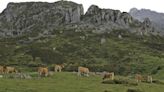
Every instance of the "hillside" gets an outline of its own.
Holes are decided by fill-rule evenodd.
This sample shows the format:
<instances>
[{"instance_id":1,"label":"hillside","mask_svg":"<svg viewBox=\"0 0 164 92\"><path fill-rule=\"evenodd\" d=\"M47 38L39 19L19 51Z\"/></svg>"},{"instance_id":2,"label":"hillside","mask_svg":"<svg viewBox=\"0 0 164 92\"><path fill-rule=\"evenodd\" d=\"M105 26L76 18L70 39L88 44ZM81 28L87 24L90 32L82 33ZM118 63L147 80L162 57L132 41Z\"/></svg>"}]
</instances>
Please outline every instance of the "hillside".
<instances>
[{"instance_id":1,"label":"hillside","mask_svg":"<svg viewBox=\"0 0 164 92\"><path fill-rule=\"evenodd\" d=\"M130 74L140 73L153 74L162 74L164 69L164 37L157 35L149 19L145 19L142 23L134 19L127 13L116 10L106 9L102 9L95 5L92 5L84 15L82 5L71 2L63 1L65 2L46 3L42 2L14 3L10 3L6 9L0 15L0 32L1 36L0 43L0 63L6 65L26 66L31 67L35 67L41 65L49 65L59 63L67 63L65 70L70 71L76 71L78 66L84 66L89 67L91 71L113 71L117 74L125 75ZM160 76L163 78L163 75Z\"/></svg>"},{"instance_id":2,"label":"hillside","mask_svg":"<svg viewBox=\"0 0 164 92\"><path fill-rule=\"evenodd\" d=\"M21 43L16 40L23 38L7 39L1 39L1 47L0 52L1 56L0 60L2 64L14 65L18 65L20 66L24 65L29 66L37 66L43 64L47 65L57 63L66 63L68 64L65 69L68 71L76 71L79 65L90 67L91 71L114 71L119 74L123 74L135 73L140 72L138 73L156 74L162 70L164 66L164 61L163 63L164 57L164 43L163 45L164 38L159 36L140 36L130 33L125 30L115 30L110 33L105 33L99 34L88 31L77 32L73 30L59 30L55 31L56 35L53 37L44 37L37 39L30 43ZM118 36L121 34L121 37Z\"/></svg>"}]
</instances>

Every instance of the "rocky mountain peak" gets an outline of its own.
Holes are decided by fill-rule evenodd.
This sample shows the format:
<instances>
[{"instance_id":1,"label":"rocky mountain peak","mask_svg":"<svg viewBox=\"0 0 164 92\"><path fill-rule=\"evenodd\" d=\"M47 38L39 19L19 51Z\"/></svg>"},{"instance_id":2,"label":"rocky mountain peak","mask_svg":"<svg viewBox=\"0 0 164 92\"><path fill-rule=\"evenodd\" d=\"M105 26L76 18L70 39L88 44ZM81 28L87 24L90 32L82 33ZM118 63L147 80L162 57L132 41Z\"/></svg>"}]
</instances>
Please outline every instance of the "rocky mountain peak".
<instances>
[{"instance_id":1,"label":"rocky mountain peak","mask_svg":"<svg viewBox=\"0 0 164 92\"><path fill-rule=\"evenodd\" d=\"M164 14L162 13L158 13L158 12L147 9L142 9L140 10L132 8L129 12L129 14L135 18L136 19L142 22L145 21L146 23L145 18L149 18L150 21L146 21L149 22L151 21L151 25L155 27L153 28L157 29L155 30L161 33L159 34L164 34L163 29L164 31Z\"/></svg>"},{"instance_id":2,"label":"rocky mountain peak","mask_svg":"<svg viewBox=\"0 0 164 92\"><path fill-rule=\"evenodd\" d=\"M32 2L14 3L9 3L7 7L2 13L0 16L0 35L3 36L15 36L20 35L25 32L36 31L43 31L48 28L50 29L53 27L66 24L73 23L77 23L81 21L80 19L81 15L83 15L84 14L83 7L81 4L77 4L73 2L67 1L60 1L52 3L40 2Z\"/></svg>"},{"instance_id":3,"label":"rocky mountain peak","mask_svg":"<svg viewBox=\"0 0 164 92\"><path fill-rule=\"evenodd\" d=\"M7 7L0 15L0 37L13 37L26 34L30 34L30 36L35 36L39 34L50 33L55 29L60 28L68 28L87 29L92 29L95 31L103 32L106 31L111 31L115 29L121 29L132 30L133 26L130 25L135 25L135 30L142 27L141 22L135 20L130 14L126 12L122 12L118 10L106 9L102 9L95 5L91 5L86 13L87 14L84 14L83 5L79 4L69 1L59 1L57 2L52 3L42 2L33 2L13 3L9 3ZM149 26L150 22L151 21L145 20L144 24ZM143 26L145 27L141 28L146 30L148 27Z\"/></svg>"},{"instance_id":4,"label":"rocky mountain peak","mask_svg":"<svg viewBox=\"0 0 164 92\"><path fill-rule=\"evenodd\" d=\"M95 5L94 5L90 6L90 7L86 13L85 16L86 19L84 19L88 22L99 24L108 23L113 23L126 26L127 25L133 21L132 17L127 13L125 12L121 12L118 10L106 9L102 9Z\"/></svg>"},{"instance_id":5,"label":"rocky mountain peak","mask_svg":"<svg viewBox=\"0 0 164 92\"><path fill-rule=\"evenodd\" d=\"M100 8L99 7L95 5L91 5L88 9L86 13L86 15L98 14L100 12Z\"/></svg>"},{"instance_id":6,"label":"rocky mountain peak","mask_svg":"<svg viewBox=\"0 0 164 92\"><path fill-rule=\"evenodd\" d=\"M130 11L131 12L135 13L136 12L139 10L136 8L131 8Z\"/></svg>"},{"instance_id":7,"label":"rocky mountain peak","mask_svg":"<svg viewBox=\"0 0 164 92\"><path fill-rule=\"evenodd\" d=\"M144 25L148 27L152 26L152 24L149 18L145 18L143 22Z\"/></svg>"}]
</instances>

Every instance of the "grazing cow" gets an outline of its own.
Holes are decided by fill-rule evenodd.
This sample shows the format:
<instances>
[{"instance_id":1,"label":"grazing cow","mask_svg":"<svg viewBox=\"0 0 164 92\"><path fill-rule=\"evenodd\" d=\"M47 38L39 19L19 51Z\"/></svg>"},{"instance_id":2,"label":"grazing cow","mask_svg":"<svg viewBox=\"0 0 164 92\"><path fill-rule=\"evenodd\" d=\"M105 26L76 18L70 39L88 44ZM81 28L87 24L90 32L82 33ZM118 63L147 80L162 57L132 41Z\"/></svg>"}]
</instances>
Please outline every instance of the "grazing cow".
<instances>
[{"instance_id":1,"label":"grazing cow","mask_svg":"<svg viewBox=\"0 0 164 92\"><path fill-rule=\"evenodd\" d=\"M4 72L4 67L0 65L0 74L3 74Z\"/></svg>"},{"instance_id":2,"label":"grazing cow","mask_svg":"<svg viewBox=\"0 0 164 92\"><path fill-rule=\"evenodd\" d=\"M103 79L103 80L108 79L114 80L114 72L110 72L112 73L105 73Z\"/></svg>"},{"instance_id":3,"label":"grazing cow","mask_svg":"<svg viewBox=\"0 0 164 92\"><path fill-rule=\"evenodd\" d=\"M42 76L47 77L48 75L48 68L46 67L38 67L38 72L39 76Z\"/></svg>"},{"instance_id":4,"label":"grazing cow","mask_svg":"<svg viewBox=\"0 0 164 92\"><path fill-rule=\"evenodd\" d=\"M9 73L17 73L18 72L16 68L14 67L4 66L3 69L4 73L8 74Z\"/></svg>"},{"instance_id":5,"label":"grazing cow","mask_svg":"<svg viewBox=\"0 0 164 92\"><path fill-rule=\"evenodd\" d=\"M151 83L152 83L152 76L143 76L139 74L136 74L135 78L137 82L140 82L145 81Z\"/></svg>"},{"instance_id":6,"label":"grazing cow","mask_svg":"<svg viewBox=\"0 0 164 92\"><path fill-rule=\"evenodd\" d=\"M82 66L78 67L78 76L84 75L89 76L89 69L85 67L80 67Z\"/></svg>"},{"instance_id":7,"label":"grazing cow","mask_svg":"<svg viewBox=\"0 0 164 92\"><path fill-rule=\"evenodd\" d=\"M142 81L149 82L147 83L152 83L152 76L147 75L142 77Z\"/></svg>"},{"instance_id":8,"label":"grazing cow","mask_svg":"<svg viewBox=\"0 0 164 92\"><path fill-rule=\"evenodd\" d=\"M62 72L60 71L64 68L64 64L59 65L55 64L54 67L54 71L57 72Z\"/></svg>"},{"instance_id":9,"label":"grazing cow","mask_svg":"<svg viewBox=\"0 0 164 92\"><path fill-rule=\"evenodd\" d=\"M143 79L142 75L138 74L137 75L136 73L135 78L137 82L141 82Z\"/></svg>"}]
</instances>

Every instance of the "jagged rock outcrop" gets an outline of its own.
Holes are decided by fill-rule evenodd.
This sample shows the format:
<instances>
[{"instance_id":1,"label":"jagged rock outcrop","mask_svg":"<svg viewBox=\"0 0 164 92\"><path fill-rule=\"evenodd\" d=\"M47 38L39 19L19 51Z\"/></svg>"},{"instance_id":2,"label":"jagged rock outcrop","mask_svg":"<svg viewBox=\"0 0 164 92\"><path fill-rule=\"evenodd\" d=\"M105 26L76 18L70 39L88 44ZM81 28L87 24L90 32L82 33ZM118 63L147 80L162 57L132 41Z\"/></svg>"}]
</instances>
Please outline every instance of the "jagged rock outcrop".
<instances>
[{"instance_id":1,"label":"jagged rock outcrop","mask_svg":"<svg viewBox=\"0 0 164 92\"><path fill-rule=\"evenodd\" d=\"M129 31L138 33L142 33L142 35L146 35L150 32L152 33L154 29L151 23L147 18L143 23L133 18L129 13L125 12L121 12L118 10L106 9L102 9L95 5L92 5L88 10L84 16L83 16L82 20L87 27L92 28L96 28L95 30L99 32L100 30L100 32L116 30L123 29L129 30Z\"/></svg>"},{"instance_id":2,"label":"jagged rock outcrop","mask_svg":"<svg viewBox=\"0 0 164 92\"><path fill-rule=\"evenodd\" d=\"M74 23L80 22L80 18L82 14L83 16L83 7L81 4L77 4L72 2L64 1L58 1L60 2L51 3L39 2L35 2L17 3L9 3L6 9L0 15L0 32L1 36L10 36L19 35L23 33L23 32L36 31L41 31L46 29L50 29L53 27L54 27L65 24Z\"/></svg>"},{"instance_id":3,"label":"jagged rock outcrop","mask_svg":"<svg viewBox=\"0 0 164 92\"><path fill-rule=\"evenodd\" d=\"M90 7L86 13L87 14L84 14L83 7L81 4L73 3L75 2L65 1L60 1L53 3L39 2L35 2L15 3L9 3L7 7L0 15L0 37L15 37L23 35L28 35L28 36L37 38L44 35L45 34L51 35L51 32L59 28L66 28L64 29L73 28L79 30L84 30L88 29L94 32L103 32L115 30L120 29L124 29L128 30L132 32L144 31L148 32L152 29L151 25L147 26L147 24L143 26L143 24L144 24L148 22L147 20L143 23L140 22L135 19L129 14L125 12L121 12L118 10L106 9L102 9L95 5L90 6Z\"/></svg>"},{"instance_id":4,"label":"jagged rock outcrop","mask_svg":"<svg viewBox=\"0 0 164 92\"><path fill-rule=\"evenodd\" d=\"M148 9L143 9L139 10L136 8L132 8L129 12L130 15L134 17L134 18L139 20L139 21L143 22L145 18L149 18L152 24L155 28L156 30L154 31L159 31L161 35L162 34L164 33L163 31L164 29L164 14L163 13L159 13Z\"/></svg>"},{"instance_id":5,"label":"jagged rock outcrop","mask_svg":"<svg viewBox=\"0 0 164 92\"><path fill-rule=\"evenodd\" d=\"M121 13L119 10L103 9L102 9L95 5L92 5L88 10L85 15L84 17L84 21L86 21L88 23L99 24L103 24L110 23L117 24L121 26L123 25L124 27L127 26L133 22L133 18L127 13L125 12Z\"/></svg>"},{"instance_id":6,"label":"jagged rock outcrop","mask_svg":"<svg viewBox=\"0 0 164 92\"><path fill-rule=\"evenodd\" d=\"M141 34L141 35L145 34L143 35L148 35L150 32L153 33L155 29L154 28L152 25L152 24L149 18L145 18L142 24L141 31L142 29Z\"/></svg>"}]
</instances>

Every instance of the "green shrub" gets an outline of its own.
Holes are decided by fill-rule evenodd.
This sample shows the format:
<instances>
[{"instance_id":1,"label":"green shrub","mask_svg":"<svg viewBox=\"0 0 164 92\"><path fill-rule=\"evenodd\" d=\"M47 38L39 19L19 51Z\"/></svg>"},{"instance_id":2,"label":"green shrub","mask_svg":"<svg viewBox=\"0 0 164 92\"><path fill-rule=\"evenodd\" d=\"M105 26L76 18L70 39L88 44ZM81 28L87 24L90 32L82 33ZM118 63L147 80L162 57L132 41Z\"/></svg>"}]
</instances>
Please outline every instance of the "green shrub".
<instances>
[{"instance_id":1,"label":"green shrub","mask_svg":"<svg viewBox=\"0 0 164 92\"><path fill-rule=\"evenodd\" d=\"M153 80L152 82L156 84L160 84L164 85L164 82L160 80Z\"/></svg>"},{"instance_id":2,"label":"green shrub","mask_svg":"<svg viewBox=\"0 0 164 92\"><path fill-rule=\"evenodd\" d=\"M103 91L106 92L111 92L113 91L107 90Z\"/></svg>"},{"instance_id":3,"label":"green shrub","mask_svg":"<svg viewBox=\"0 0 164 92\"><path fill-rule=\"evenodd\" d=\"M137 86L138 84L138 83L132 80L125 79L121 78L116 78L118 79L110 80L105 80L101 83L108 84L123 84L131 86Z\"/></svg>"},{"instance_id":4,"label":"green shrub","mask_svg":"<svg viewBox=\"0 0 164 92\"><path fill-rule=\"evenodd\" d=\"M139 89L131 88L130 88L126 91L129 92L144 92Z\"/></svg>"}]
</instances>

